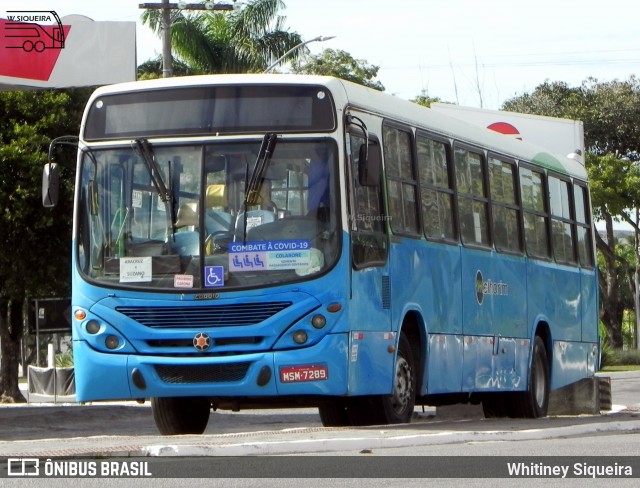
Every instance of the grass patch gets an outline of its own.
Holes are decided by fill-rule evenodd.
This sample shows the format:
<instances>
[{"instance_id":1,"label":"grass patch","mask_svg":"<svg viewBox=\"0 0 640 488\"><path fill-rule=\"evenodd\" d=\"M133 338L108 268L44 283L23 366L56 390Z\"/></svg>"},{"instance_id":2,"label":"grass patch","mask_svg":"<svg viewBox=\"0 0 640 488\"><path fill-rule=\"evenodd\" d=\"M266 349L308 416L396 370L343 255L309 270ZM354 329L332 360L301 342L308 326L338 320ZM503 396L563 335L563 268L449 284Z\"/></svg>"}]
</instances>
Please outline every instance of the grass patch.
<instances>
[{"instance_id":1,"label":"grass patch","mask_svg":"<svg viewBox=\"0 0 640 488\"><path fill-rule=\"evenodd\" d=\"M640 350L630 350L612 349L605 347L602 352L602 365L606 367L609 366L636 366L640 365Z\"/></svg>"},{"instance_id":2,"label":"grass patch","mask_svg":"<svg viewBox=\"0 0 640 488\"><path fill-rule=\"evenodd\" d=\"M599 371L604 372L614 372L635 371L639 371L640 369L640 365L611 365L609 366L605 366Z\"/></svg>"}]
</instances>

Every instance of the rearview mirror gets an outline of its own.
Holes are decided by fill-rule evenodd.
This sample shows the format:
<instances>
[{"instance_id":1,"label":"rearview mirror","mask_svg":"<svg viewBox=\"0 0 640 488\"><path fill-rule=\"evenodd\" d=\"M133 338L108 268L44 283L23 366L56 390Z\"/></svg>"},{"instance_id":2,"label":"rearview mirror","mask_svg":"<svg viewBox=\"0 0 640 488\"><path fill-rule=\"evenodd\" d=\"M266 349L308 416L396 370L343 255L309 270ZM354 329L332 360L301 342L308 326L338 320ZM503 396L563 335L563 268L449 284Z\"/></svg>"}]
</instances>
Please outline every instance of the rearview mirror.
<instances>
[{"instance_id":1,"label":"rearview mirror","mask_svg":"<svg viewBox=\"0 0 640 488\"><path fill-rule=\"evenodd\" d=\"M59 168L56 163L48 162L44 166L42 181L42 201L45 208L55 207L58 203L59 187Z\"/></svg>"},{"instance_id":2,"label":"rearview mirror","mask_svg":"<svg viewBox=\"0 0 640 488\"><path fill-rule=\"evenodd\" d=\"M365 144L361 144L359 151L358 178L360 186L367 187L377 187L380 183L381 159L380 149L379 145L370 143L368 149Z\"/></svg>"}]
</instances>

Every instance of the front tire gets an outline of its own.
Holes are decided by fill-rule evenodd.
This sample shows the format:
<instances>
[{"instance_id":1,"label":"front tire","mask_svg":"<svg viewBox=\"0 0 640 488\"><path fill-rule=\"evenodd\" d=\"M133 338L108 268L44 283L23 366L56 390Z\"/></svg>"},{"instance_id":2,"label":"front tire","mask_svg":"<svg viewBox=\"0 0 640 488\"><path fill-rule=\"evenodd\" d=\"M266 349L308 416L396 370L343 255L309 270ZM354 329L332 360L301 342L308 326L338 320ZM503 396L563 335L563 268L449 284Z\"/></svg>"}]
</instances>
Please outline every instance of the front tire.
<instances>
[{"instance_id":1,"label":"front tire","mask_svg":"<svg viewBox=\"0 0 640 488\"><path fill-rule=\"evenodd\" d=\"M339 427L350 426L351 422L347 408L347 406L341 403L333 403L319 406L319 413L321 421L324 427Z\"/></svg>"},{"instance_id":2,"label":"front tire","mask_svg":"<svg viewBox=\"0 0 640 488\"><path fill-rule=\"evenodd\" d=\"M162 435L202 434L205 430L209 419L211 408L211 403L205 397L177 397L173 398L152 398L151 403L154 420L158 429Z\"/></svg>"},{"instance_id":3,"label":"front tire","mask_svg":"<svg viewBox=\"0 0 640 488\"><path fill-rule=\"evenodd\" d=\"M394 371L392 395L367 397L353 400L353 404L348 408L352 424L357 425L390 424L409 423L413 415L415 403L416 381L416 373L414 360L410 343L405 335L401 334L399 341Z\"/></svg>"}]
</instances>

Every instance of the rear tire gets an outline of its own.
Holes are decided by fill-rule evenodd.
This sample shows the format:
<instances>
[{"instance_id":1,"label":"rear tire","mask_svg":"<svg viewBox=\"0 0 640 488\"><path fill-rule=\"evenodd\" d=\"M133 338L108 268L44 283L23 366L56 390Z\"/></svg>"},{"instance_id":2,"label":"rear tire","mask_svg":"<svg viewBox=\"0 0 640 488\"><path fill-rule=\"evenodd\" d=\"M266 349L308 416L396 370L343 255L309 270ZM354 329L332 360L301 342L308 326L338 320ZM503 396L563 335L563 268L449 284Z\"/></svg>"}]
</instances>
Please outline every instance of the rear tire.
<instances>
[{"instance_id":1,"label":"rear tire","mask_svg":"<svg viewBox=\"0 0 640 488\"><path fill-rule=\"evenodd\" d=\"M519 418L538 418L547 416L550 386L550 375L547 351L544 342L540 336L536 336L533 349L532 363L529 376L528 390L514 394L513 403L511 407L510 417Z\"/></svg>"},{"instance_id":2,"label":"rear tire","mask_svg":"<svg viewBox=\"0 0 640 488\"><path fill-rule=\"evenodd\" d=\"M151 403L154 420L158 429L162 435L202 434L205 430L209 419L211 408L211 403L205 397L176 397L172 398L152 398Z\"/></svg>"}]
</instances>

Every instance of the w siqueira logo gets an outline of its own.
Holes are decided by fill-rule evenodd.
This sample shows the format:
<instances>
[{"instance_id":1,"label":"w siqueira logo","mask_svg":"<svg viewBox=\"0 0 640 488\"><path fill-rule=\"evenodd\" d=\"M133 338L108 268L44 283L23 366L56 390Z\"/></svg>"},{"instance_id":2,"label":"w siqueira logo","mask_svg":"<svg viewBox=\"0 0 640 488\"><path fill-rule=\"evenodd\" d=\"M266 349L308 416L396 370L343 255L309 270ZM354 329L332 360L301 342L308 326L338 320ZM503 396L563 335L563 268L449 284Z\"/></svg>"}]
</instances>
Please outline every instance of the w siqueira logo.
<instances>
[{"instance_id":1,"label":"w siqueira logo","mask_svg":"<svg viewBox=\"0 0 640 488\"><path fill-rule=\"evenodd\" d=\"M66 33L59 17L55 11L7 11L7 21L3 22L4 28L5 48L23 49L26 52L33 52L41 53L47 49L64 49ZM52 25L44 25L45 21L47 24L51 23Z\"/></svg>"}]
</instances>

